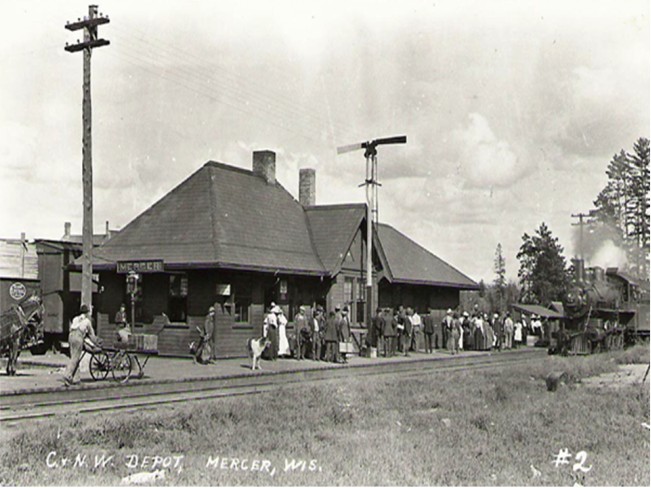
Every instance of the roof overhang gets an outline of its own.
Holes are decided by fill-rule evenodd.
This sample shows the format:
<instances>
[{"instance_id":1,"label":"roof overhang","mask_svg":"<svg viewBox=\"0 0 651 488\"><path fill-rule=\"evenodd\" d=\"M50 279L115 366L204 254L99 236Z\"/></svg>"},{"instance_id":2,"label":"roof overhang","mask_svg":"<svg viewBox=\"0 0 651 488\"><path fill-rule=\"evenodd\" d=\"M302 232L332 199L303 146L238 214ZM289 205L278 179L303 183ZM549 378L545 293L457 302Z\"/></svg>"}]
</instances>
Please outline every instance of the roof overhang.
<instances>
[{"instance_id":1,"label":"roof overhang","mask_svg":"<svg viewBox=\"0 0 651 488\"><path fill-rule=\"evenodd\" d=\"M283 268L267 266L257 266L228 263L210 262L177 262L171 263L165 262L164 267L165 271L193 270L204 269L217 269L258 272L277 274L322 277L326 277L330 275L325 271ZM118 267L116 262L93 263L93 271L113 271ZM68 264L68 269L74 270L78 270L82 268L81 264L75 263Z\"/></svg>"},{"instance_id":2,"label":"roof overhang","mask_svg":"<svg viewBox=\"0 0 651 488\"><path fill-rule=\"evenodd\" d=\"M555 319L561 319L566 317L563 314L539 305L517 304L512 304L513 309L522 312L532 315L538 315L544 318Z\"/></svg>"},{"instance_id":3,"label":"roof overhang","mask_svg":"<svg viewBox=\"0 0 651 488\"><path fill-rule=\"evenodd\" d=\"M450 288L453 288L461 290L478 290L480 289L479 285L475 284L466 284L447 282L434 281L422 280L412 280L408 279L396 278L391 279L388 277L386 277L390 284L405 284L409 285L430 286Z\"/></svg>"}]
</instances>

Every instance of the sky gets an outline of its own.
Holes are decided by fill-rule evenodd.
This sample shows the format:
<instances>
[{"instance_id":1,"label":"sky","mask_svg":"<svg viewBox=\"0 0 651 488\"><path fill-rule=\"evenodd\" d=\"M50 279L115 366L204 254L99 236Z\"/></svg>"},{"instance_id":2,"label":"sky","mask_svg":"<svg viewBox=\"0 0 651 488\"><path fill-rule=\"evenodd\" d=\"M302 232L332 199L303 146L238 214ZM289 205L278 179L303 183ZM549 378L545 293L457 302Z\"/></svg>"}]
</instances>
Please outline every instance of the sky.
<instances>
[{"instance_id":1,"label":"sky","mask_svg":"<svg viewBox=\"0 0 651 488\"><path fill-rule=\"evenodd\" d=\"M378 148L380 218L474 279L494 280L495 247L501 242L508 277L516 278L519 265L516 257L524 233L532 234L545 221L570 258L577 252L571 214L588 210L606 181L605 169L613 155L650 133L650 38L648 1L416 1L248 1L104 1L98 8L111 22L99 27L99 35L112 43L92 51L94 231L123 227L210 159L250 169L253 150L270 149L277 153L277 180L297 198L299 167L316 168L317 204L364 202L365 161L362 150L337 156L335 147L386 136L407 135L407 144ZM81 150L82 56L62 49L82 36L63 27L88 13L87 1L0 1L0 195L0 238L61 238L66 220L72 223L73 234L82 232ZM609 265L612 254L604 250L596 264Z\"/></svg>"}]
</instances>

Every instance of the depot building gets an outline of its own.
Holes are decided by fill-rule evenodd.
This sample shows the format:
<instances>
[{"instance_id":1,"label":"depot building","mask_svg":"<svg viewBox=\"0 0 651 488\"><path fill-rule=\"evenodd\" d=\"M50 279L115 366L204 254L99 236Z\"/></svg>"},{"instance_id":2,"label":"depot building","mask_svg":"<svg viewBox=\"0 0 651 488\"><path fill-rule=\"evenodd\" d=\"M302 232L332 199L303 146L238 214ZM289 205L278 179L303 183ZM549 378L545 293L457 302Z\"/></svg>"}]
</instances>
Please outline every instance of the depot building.
<instances>
[{"instance_id":1,"label":"depot building","mask_svg":"<svg viewBox=\"0 0 651 488\"><path fill-rule=\"evenodd\" d=\"M234 357L246 355L246 339L260 336L265 311L272 301L281 307L291 323L300 306L314 307L318 304L331 311L337 304L350 306L352 322L363 325L365 311L366 263L366 204L316 205L316 175L314 169L301 169L299 176L299 201L295 199L275 178L276 156L272 151L255 151L251 171L217 162L209 161L94 251L94 272L98 273L101 292L96 301L98 334L112 342L115 335L114 317L122 302L131 318L131 299L126 278L131 270L140 276L134 298L135 333L157 333L160 354L187 355L189 342L198 339L197 327L202 325L209 306L216 307L215 346L218 357ZM474 281L389 225L379 224L373 231L372 307L410 306L422 313L431 307L443 315L446 309L459 306L459 291L479 289Z\"/></svg>"}]
</instances>

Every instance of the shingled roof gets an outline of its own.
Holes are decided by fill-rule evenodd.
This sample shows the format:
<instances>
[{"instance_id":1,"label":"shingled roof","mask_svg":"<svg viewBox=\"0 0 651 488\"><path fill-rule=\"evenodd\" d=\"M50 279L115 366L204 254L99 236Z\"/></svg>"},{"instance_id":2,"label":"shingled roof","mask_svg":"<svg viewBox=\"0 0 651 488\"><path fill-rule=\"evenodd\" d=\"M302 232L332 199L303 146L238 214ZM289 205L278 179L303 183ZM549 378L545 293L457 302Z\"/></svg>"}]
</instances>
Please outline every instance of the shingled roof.
<instances>
[{"instance_id":1,"label":"shingled roof","mask_svg":"<svg viewBox=\"0 0 651 488\"><path fill-rule=\"evenodd\" d=\"M379 239L390 268L388 276L390 282L410 284L421 284L451 287L470 290L479 288L477 283L394 228L386 224L378 224Z\"/></svg>"},{"instance_id":2,"label":"shingled roof","mask_svg":"<svg viewBox=\"0 0 651 488\"><path fill-rule=\"evenodd\" d=\"M366 210L365 204L347 204L343 205L327 205L304 207L316 251L325 267L332 275L338 272L355 235L365 216Z\"/></svg>"},{"instance_id":3,"label":"shingled roof","mask_svg":"<svg viewBox=\"0 0 651 488\"><path fill-rule=\"evenodd\" d=\"M304 207L279 183L269 183L252 171L210 161L203 166L94 251L95 269L112 269L117 261L144 260L163 260L167 268L213 267L323 276L334 276L339 272L345 254L365 217L366 204L325 205ZM478 284L390 226L381 224L374 241L387 268L385 275L390 282L448 286L463 289L476 289Z\"/></svg>"},{"instance_id":4,"label":"shingled roof","mask_svg":"<svg viewBox=\"0 0 651 488\"><path fill-rule=\"evenodd\" d=\"M326 272L313 247L302 206L278 183L269 184L251 171L210 161L130 223L95 252L101 269L103 263L114 263L121 260L162 259L167 266L210 266L270 271L289 271L297 274L324 275Z\"/></svg>"}]
</instances>

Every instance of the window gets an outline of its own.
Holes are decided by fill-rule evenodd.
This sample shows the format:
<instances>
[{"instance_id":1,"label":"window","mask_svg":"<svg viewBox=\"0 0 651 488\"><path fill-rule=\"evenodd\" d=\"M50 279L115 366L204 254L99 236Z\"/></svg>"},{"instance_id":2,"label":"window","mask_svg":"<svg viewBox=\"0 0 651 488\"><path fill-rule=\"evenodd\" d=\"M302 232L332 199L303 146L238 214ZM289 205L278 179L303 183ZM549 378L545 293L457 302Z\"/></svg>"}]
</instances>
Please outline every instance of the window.
<instances>
[{"instance_id":1,"label":"window","mask_svg":"<svg viewBox=\"0 0 651 488\"><path fill-rule=\"evenodd\" d=\"M187 274L183 273L170 275L169 285L168 306L168 315L171 322L187 322L187 307L188 285L188 279Z\"/></svg>"},{"instance_id":2,"label":"window","mask_svg":"<svg viewBox=\"0 0 651 488\"><path fill-rule=\"evenodd\" d=\"M344 303L349 304L353 302L354 280L353 278L346 277L344 283Z\"/></svg>"},{"instance_id":3,"label":"window","mask_svg":"<svg viewBox=\"0 0 651 488\"><path fill-rule=\"evenodd\" d=\"M357 299L356 310L356 319L358 323L364 323L366 318L365 315L366 293L366 285L364 281L358 278L357 285L358 285L356 290L357 292L356 301Z\"/></svg>"},{"instance_id":4,"label":"window","mask_svg":"<svg viewBox=\"0 0 651 488\"><path fill-rule=\"evenodd\" d=\"M237 290L233 298L234 302L234 321L237 323L249 323L250 319L250 308L252 300L251 297L251 291L248 287L244 289Z\"/></svg>"}]
</instances>

